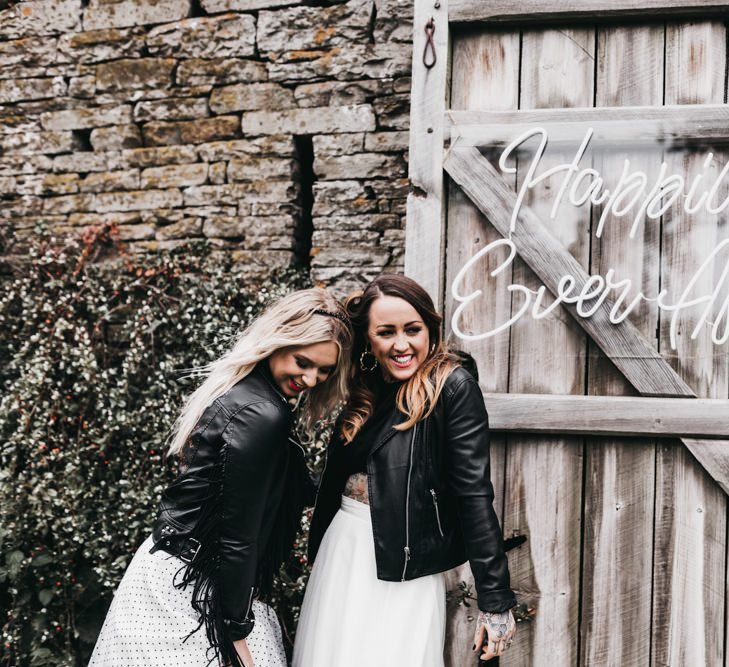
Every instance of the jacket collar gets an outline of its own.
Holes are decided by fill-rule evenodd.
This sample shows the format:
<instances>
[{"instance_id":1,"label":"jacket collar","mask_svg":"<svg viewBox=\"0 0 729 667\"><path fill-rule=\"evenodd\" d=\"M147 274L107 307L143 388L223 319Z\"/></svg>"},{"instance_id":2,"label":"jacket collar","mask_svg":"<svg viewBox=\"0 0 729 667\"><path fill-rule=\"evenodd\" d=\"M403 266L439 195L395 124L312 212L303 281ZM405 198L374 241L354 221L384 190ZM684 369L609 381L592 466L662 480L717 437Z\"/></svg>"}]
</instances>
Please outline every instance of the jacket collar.
<instances>
[{"instance_id":1,"label":"jacket collar","mask_svg":"<svg viewBox=\"0 0 729 667\"><path fill-rule=\"evenodd\" d=\"M390 425L380 439L371 449L368 456L371 456L382 447L399 432L394 427L403 422L406 421L406 416L401 413L393 403L390 421Z\"/></svg>"},{"instance_id":2,"label":"jacket collar","mask_svg":"<svg viewBox=\"0 0 729 667\"><path fill-rule=\"evenodd\" d=\"M368 455L368 459L370 457L377 451L387 443L397 432L394 427L395 426L391 426L387 432L371 449Z\"/></svg>"},{"instance_id":3,"label":"jacket collar","mask_svg":"<svg viewBox=\"0 0 729 667\"><path fill-rule=\"evenodd\" d=\"M288 404L290 399L282 393L281 389L276 384L270 371L267 359L263 359L257 363L253 370L262 376L281 399Z\"/></svg>"}]
</instances>

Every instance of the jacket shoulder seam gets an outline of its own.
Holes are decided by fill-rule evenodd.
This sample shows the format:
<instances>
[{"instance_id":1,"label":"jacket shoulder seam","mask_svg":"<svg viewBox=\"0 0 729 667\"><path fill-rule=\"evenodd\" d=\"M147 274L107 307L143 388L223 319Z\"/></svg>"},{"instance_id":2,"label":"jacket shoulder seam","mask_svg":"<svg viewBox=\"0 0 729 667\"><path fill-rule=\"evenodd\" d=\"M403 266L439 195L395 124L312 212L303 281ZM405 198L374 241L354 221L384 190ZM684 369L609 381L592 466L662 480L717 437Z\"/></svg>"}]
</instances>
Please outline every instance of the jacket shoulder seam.
<instances>
[{"instance_id":1,"label":"jacket shoulder seam","mask_svg":"<svg viewBox=\"0 0 729 667\"><path fill-rule=\"evenodd\" d=\"M469 374L461 379L453 386L444 385L444 391L450 400L463 385L471 380L476 381L474 377ZM454 369L453 373L454 372L458 369Z\"/></svg>"},{"instance_id":2,"label":"jacket shoulder seam","mask_svg":"<svg viewBox=\"0 0 729 667\"><path fill-rule=\"evenodd\" d=\"M226 418L230 418L231 414L227 408L224 405L220 399L221 398L217 398L216 400L215 398L215 404L216 404L218 408L218 412L222 411L226 417Z\"/></svg>"},{"instance_id":3,"label":"jacket shoulder seam","mask_svg":"<svg viewBox=\"0 0 729 667\"><path fill-rule=\"evenodd\" d=\"M237 408L234 412L230 413L231 418L236 416L240 412L245 409L254 405L264 404L268 404L274 406L278 412L282 412L282 409L277 402L269 399L262 399L258 400L253 400L244 404L244 405Z\"/></svg>"},{"instance_id":4,"label":"jacket shoulder seam","mask_svg":"<svg viewBox=\"0 0 729 667\"><path fill-rule=\"evenodd\" d=\"M238 407L233 413L227 413L227 422L223 429L223 433L227 430L235 417L238 414L244 410L254 405L268 404L276 408L279 413L283 412L281 408L276 402L266 399L256 400L248 402L243 405Z\"/></svg>"},{"instance_id":5,"label":"jacket shoulder seam","mask_svg":"<svg viewBox=\"0 0 729 667\"><path fill-rule=\"evenodd\" d=\"M221 411L225 411L224 407L219 403L217 399L214 401L214 405L216 405L217 409L209 419L202 425L201 424L201 429L199 435L202 436L213 421Z\"/></svg>"}]
</instances>

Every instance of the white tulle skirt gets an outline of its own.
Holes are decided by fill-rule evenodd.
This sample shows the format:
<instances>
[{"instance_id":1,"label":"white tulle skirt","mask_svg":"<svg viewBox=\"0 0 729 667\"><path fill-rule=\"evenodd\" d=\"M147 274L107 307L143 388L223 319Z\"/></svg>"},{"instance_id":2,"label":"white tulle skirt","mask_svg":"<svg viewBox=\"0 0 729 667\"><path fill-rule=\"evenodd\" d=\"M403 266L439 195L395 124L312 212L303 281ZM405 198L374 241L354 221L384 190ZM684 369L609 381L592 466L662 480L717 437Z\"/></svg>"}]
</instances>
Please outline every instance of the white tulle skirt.
<instances>
[{"instance_id":1,"label":"white tulle skirt","mask_svg":"<svg viewBox=\"0 0 729 667\"><path fill-rule=\"evenodd\" d=\"M136 553L115 593L88 667L205 667L210 664L208 644L204 627L190 635L200 622L191 603L192 587L182 590L172 586L175 575L184 562L161 551L149 553L154 543L149 536ZM257 667L285 667L286 659L281 630L275 612L262 602L254 600L255 625L246 642Z\"/></svg>"},{"instance_id":2,"label":"white tulle skirt","mask_svg":"<svg viewBox=\"0 0 729 667\"><path fill-rule=\"evenodd\" d=\"M374 546L369 506L342 496L342 505L325 534L309 579L295 641L293 666L301 667L444 667L443 653L445 629L445 582L442 574L431 575L405 582L385 582L377 579Z\"/></svg>"}]
</instances>

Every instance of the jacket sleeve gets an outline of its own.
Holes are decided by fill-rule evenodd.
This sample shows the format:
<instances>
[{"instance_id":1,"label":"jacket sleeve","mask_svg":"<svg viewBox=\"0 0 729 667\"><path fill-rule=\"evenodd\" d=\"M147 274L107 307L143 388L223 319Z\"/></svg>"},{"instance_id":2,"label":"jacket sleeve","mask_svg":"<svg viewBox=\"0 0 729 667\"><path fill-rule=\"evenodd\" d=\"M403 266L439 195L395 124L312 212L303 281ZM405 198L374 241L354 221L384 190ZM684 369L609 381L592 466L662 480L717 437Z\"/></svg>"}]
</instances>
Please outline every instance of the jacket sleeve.
<instances>
[{"instance_id":1,"label":"jacket sleeve","mask_svg":"<svg viewBox=\"0 0 729 667\"><path fill-rule=\"evenodd\" d=\"M445 473L449 494L455 498L466 550L476 584L478 607L484 612L504 612L517 604L510 587L508 565L504 551L502 533L493 505L494 493L490 475L490 462L488 418L481 391L476 380L469 376L459 380L452 393L445 401Z\"/></svg>"},{"instance_id":2,"label":"jacket sleeve","mask_svg":"<svg viewBox=\"0 0 729 667\"><path fill-rule=\"evenodd\" d=\"M280 469L277 464L284 453L289 424L282 409L269 401L251 403L232 416L222 434L223 440L222 518L220 530L218 579L222 615L231 641L244 638L253 630L254 619L251 610L256 580L259 544L258 540L268 496L276 471Z\"/></svg>"}]
</instances>

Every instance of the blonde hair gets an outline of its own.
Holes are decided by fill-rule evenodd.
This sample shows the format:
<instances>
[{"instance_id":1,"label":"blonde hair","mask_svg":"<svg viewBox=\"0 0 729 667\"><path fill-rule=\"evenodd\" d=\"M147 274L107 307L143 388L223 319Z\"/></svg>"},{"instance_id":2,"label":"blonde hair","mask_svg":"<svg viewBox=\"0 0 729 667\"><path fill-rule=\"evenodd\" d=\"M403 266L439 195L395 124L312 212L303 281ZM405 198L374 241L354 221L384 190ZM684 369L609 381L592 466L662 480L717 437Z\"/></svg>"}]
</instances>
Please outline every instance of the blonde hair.
<instances>
[{"instance_id":1,"label":"blonde hair","mask_svg":"<svg viewBox=\"0 0 729 667\"><path fill-rule=\"evenodd\" d=\"M410 278L396 274L383 274L368 284L364 291L349 298L345 304L354 328L354 341L352 353L353 371L349 398L344 411L341 423L341 434L346 444L352 441L373 412L376 385L380 368L369 371L362 369L359 363L360 356L366 349L370 307L375 300L383 296L393 296L405 300L418 312L428 330L431 347L425 360L412 376L398 390L396 396L396 406L408 418L393 428L397 430L406 430L431 414L435 407L446 380L454 368L459 365L457 357L449 352L447 345L442 339L441 330L442 317L436 311L431 298L421 286Z\"/></svg>"},{"instance_id":2,"label":"blonde hair","mask_svg":"<svg viewBox=\"0 0 729 667\"><path fill-rule=\"evenodd\" d=\"M310 432L319 418L332 412L347 395L347 380L349 375L352 334L351 327L339 318L314 312L320 310L337 314L346 320L346 312L336 298L324 289L313 288L294 292L273 303L240 334L231 349L219 359L199 370L207 376L203 383L188 397L171 431L168 455L179 455L206 408L252 371L256 364L282 348L303 346L330 341L334 342L339 348L338 362L336 368L326 381L318 384L307 392L300 404L302 427Z\"/></svg>"}]
</instances>

